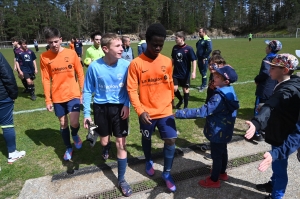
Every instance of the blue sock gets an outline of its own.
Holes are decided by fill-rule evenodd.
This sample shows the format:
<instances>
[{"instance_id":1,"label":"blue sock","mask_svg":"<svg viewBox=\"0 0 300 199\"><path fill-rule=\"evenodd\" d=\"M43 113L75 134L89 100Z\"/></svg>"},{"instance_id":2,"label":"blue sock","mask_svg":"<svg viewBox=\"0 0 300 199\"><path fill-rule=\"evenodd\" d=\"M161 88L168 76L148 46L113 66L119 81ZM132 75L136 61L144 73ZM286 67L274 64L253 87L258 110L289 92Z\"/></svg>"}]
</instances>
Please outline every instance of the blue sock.
<instances>
[{"instance_id":1,"label":"blue sock","mask_svg":"<svg viewBox=\"0 0 300 199\"><path fill-rule=\"evenodd\" d=\"M142 135L142 147L146 161L150 161L152 159L151 152L151 139L144 138Z\"/></svg>"},{"instance_id":2,"label":"blue sock","mask_svg":"<svg viewBox=\"0 0 300 199\"><path fill-rule=\"evenodd\" d=\"M175 144L171 146L164 144L164 150L163 148L164 158L164 174L169 174L172 167L175 151Z\"/></svg>"},{"instance_id":3,"label":"blue sock","mask_svg":"<svg viewBox=\"0 0 300 199\"><path fill-rule=\"evenodd\" d=\"M118 165L118 181L121 182L119 181L124 180L124 176L126 171L127 162L127 158L123 159L119 159L119 158L117 159Z\"/></svg>"},{"instance_id":4,"label":"blue sock","mask_svg":"<svg viewBox=\"0 0 300 199\"><path fill-rule=\"evenodd\" d=\"M72 148L72 146L70 140L70 132L69 127L68 127L64 129L60 129L60 130L62 137L64 143L67 148Z\"/></svg>"},{"instance_id":5,"label":"blue sock","mask_svg":"<svg viewBox=\"0 0 300 199\"><path fill-rule=\"evenodd\" d=\"M77 128L75 128L71 126L70 127L72 136L76 136L78 133L80 126L79 124Z\"/></svg>"},{"instance_id":6,"label":"blue sock","mask_svg":"<svg viewBox=\"0 0 300 199\"><path fill-rule=\"evenodd\" d=\"M3 134L6 144L8 151L8 153L14 152L16 149L16 136L14 127L11 127L7 128L3 128L2 131L3 129Z\"/></svg>"}]
</instances>

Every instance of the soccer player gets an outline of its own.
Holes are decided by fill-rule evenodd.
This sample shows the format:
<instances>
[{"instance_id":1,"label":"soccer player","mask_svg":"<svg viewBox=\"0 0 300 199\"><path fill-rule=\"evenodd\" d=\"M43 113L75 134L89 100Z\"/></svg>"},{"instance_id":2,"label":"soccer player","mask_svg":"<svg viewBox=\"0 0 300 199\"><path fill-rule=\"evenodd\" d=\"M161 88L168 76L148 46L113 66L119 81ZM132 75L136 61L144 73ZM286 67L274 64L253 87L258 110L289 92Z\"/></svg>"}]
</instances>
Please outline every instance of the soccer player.
<instances>
[{"instance_id":1,"label":"soccer player","mask_svg":"<svg viewBox=\"0 0 300 199\"><path fill-rule=\"evenodd\" d=\"M16 81L14 76L13 71L4 56L0 52L0 110L0 127L2 128L4 140L5 140L8 152L8 164L11 164L20 158L24 157L26 153L25 151L16 151L16 133L14 128L13 115L14 100L18 97L18 89Z\"/></svg>"},{"instance_id":2,"label":"soccer player","mask_svg":"<svg viewBox=\"0 0 300 199\"><path fill-rule=\"evenodd\" d=\"M38 43L36 39L34 39L34 46L37 53L39 50Z\"/></svg>"},{"instance_id":3,"label":"soccer player","mask_svg":"<svg viewBox=\"0 0 300 199\"><path fill-rule=\"evenodd\" d=\"M74 43L76 40L76 38L74 37L72 38L71 39L71 43L70 41L69 47L71 50L75 50Z\"/></svg>"},{"instance_id":4,"label":"soccer player","mask_svg":"<svg viewBox=\"0 0 300 199\"><path fill-rule=\"evenodd\" d=\"M40 59L40 64L42 77L42 81L45 97L46 106L47 110L52 112L54 107L55 114L58 118L60 123L60 130L63 141L66 147L66 151L64 155L64 160L69 160L72 158L73 150L70 140L70 136L69 121L70 121L71 134L76 148L79 149L82 147L82 142L78 134L80 126L79 124L81 92L79 85L82 90L84 81L84 74L78 57L75 51L61 47L62 39L59 29L53 28L46 28L44 32L45 38L51 49L41 54Z\"/></svg>"},{"instance_id":5,"label":"soccer player","mask_svg":"<svg viewBox=\"0 0 300 199\"><path fill-rule=\"evenodd\" d=\"M199 31L200 40L196 43L197 52L196 52L198 60L198 66L200 73L202 77L202 83L200 87L197 88L199 88L199 92L203 92L203 90L207 88L207 75L208 63L211 51L212 51L212 44L211 40L207 35L207 30L204 28L200 28Z\"/></svg>"},{"instance_id":6,"label":"soccer player","mask_svg":"<svg viewBox=\"0 0 300 199\"><path fill-rule=\"evenodd\" d=\"M147 48L147 44L145 38L145 33L141 33L139 34L140 40L140 42L138 44L138 56L145 52Z\"/></svg>"},{"instance_id":7,"label":"soccer player","mask_svg":"<svg viewBox=\"0 0 300 199\"><path fill-rule=\"evenodd\" d=\"M101 40L103 50L105 54L104 57L93 62L89 66L84 84L83 96L84 102L84 124L86 129L88 127L86 123L87 119L91 121L90 111L90 104L92 96L94 93L93 104L93 109L95 124L99 127L95 130L100 136L101 145L103 146L103 151L102 155L105 161L109 156L110 144L110 138L113 134L116 138L117 157L118 165L118 184L124 196L130 196L132 192L131 188L124 178L127 164L126 137L128 134L129 99L129 97L126 89L126 85L129 62L123 59L120 59L123 50L122 46L122 42L118 35L111 33L106 33Z\"/></svg>"},{"instance_id":8,"label":"soccer player","mask_svg":"<svg viewBox=\"0 0 300 199\"><path fill-rule=\"evenodd\" d=\"M83 67L84 65L82 61L83 51L83 46L81 41L77 38L76 39L74 43L74 48L77 54L80 59L80 61L82 65Z\"/></svg>"},{"instance_id":9,"label":"soccer player","mask_svg":"<svg viewBox=\"0 0 300 199\"><path fill-rule=\"evenodd\" d=\"M87 58L91 58L92 61L96 60L104 56L106 56L105 55L101 47L101 32L97 31L91 34L91 39L94 43L93 45L89 47L86 51L85 59Z\"/></svg>"},{"instance_id":10,"label":"soccer player","mask_svg":"<svg viewBox=\"0 0 300 199\"><path fill-rule=\"evenodd\" d=\"M153 166L153 162L151 154L151 137L155 127L158 127L161 138L164 142L164 147L163 151L164 155L164 167L162 177L165 181L167 186L170 191L176 191L176 187L170 173L173 162L175 150L175 141L177 137L177 132L175 124L175 120L172 111L172 101L174 97L174 90L172 74L172 63L171 59L161 54L160 53L163 47L166 36L166 29L160 24L152 24L147 28L146 35L147 47L146 52L133 60L129 67L127 83L127 88L131 103L139 116L140 128L142 139L142 146L146 161L146 172L149 176L153 176L155 172Z\"/></svg>"},{"instance_id":11,"label":"soccer player","mask_svg":"<svg viewBox=\"0 0 300 199\"><path fill-rule=\"evenodd\" d=\"M134 59L134 55L133 50L130 46L130 38L127 36L123 36L122 39L123 52L122 53L122 58L130 62Z\"/></svg>"},{"instance_id":12,"label":"soccer player","mask_svg":"<svg viewBox=\"0 0 300 199\"><path fill-rule=\"evenodd\" d=\"M19 40L19 44L21 47L22 51L21 51L17 54L16 55L16 64L19 75L21 78L26 80L27 90L30 94L31 96L31 100L35 101L36 99L34 82L35 76L38 72L36 62L36 57L35 53L31 50L27 48L27 41L23 39Z\"/></svg>"},{"instance_id":13,"label":"soccer player","mask_svg":"<svg viewBox=\"0 0 300 199\"><path fill-rule=\"evenodd\" d=\"M189 91L191 72L191 62L193 66L192 76L192 80L196 78L196 61L197 59L194 51L192 47L185 44L185 33L182 31L180 31L175 34L175 39L176 45L173 47L171 57L172 55L172 61L174 66L173 75L174 89L175 95L178 99L179 101L175 107L178 110L184 101L184 108L188 108ZM181 86L184 94L183 98L178 90L178 86Z\"/></svg>"}]
</instances>

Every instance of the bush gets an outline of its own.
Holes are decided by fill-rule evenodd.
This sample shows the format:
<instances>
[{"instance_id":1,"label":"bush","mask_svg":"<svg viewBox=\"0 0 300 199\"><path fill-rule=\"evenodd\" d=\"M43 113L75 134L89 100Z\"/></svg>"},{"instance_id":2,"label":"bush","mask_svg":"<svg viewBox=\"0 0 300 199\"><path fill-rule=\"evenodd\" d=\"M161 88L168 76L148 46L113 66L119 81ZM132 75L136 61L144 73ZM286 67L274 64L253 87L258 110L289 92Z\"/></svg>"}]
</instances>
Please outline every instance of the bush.
<instances>
[{"instance_id":1,"label":"bush","mask_svg":"<svg viewBox=\"0 0 300 199\"><path fill-rule=\"evenodd\" d=\"M173 35L173 31L171 30L166 30L166 34L169 35Z\"/></svg>"}]
</instances>

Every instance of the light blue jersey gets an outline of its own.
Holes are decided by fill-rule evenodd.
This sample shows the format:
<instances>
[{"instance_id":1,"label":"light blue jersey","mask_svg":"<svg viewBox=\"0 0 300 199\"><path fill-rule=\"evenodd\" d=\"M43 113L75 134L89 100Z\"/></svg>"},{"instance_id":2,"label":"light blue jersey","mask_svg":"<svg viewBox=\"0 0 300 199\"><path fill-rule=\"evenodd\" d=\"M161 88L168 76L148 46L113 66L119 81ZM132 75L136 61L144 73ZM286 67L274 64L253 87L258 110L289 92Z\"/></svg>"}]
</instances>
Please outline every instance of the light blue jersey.
<instances>
[{"instance_id":1,"label":"light blue jersey","mask_svg":"<svg viewBox=\"0 0 300 199\"><path fill-rule=\"evenodd\" d=\"M91 108L90 104L92 97L93 92L94 96L93 102L99 104L104 104L108 103L115 104L123 104L128 107L130 103L128 93L126 87L127 83L127 79L128 69L130 63L123 59L118 59L117 63L109 67L104 61L102 57L89 65L86 75L84 83L83 96L84 114L84 118L90 117Z\"/></svg>"}]
</instances>

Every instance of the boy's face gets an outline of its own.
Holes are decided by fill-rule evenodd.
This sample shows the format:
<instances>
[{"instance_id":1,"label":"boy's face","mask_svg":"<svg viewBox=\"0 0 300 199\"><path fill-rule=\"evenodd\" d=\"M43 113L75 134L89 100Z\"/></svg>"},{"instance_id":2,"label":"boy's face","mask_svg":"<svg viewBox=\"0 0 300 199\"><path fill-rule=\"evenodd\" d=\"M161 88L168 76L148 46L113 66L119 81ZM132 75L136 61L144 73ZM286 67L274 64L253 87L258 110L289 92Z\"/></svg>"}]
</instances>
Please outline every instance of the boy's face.
<instances>
[{"instance_id":1,"label":"boy's face","mask_svg":"<svg viewBox=\"0 0 300 199\"><path fill-rule=\"evenodd\" d=\"M201 30L200 28L199 33L199 35L202 39L205 35L205 34L202 28Z\"/></svg>"},{"instance_id":2,"label":"boy's face","mask_svg":"<svg viewBox=\"0 0 300 199\"><path fill-rule=\"evenodd\" d=\"M184 43L184 41L182 37L180 37L176 36L175 39L176 44L179 45L183 45Z\"/></svg>"},{"instance_id":3,"label":"boy's face","mask_svg":"<svg viewBox=\"0 0 300 199\"><path fill-rule=\"evenodd\" d=\"M226 79L220 74L216 72L214 73L213 74L214 86L217 87L223 87L229 84L228 80L224 80Z\"/></svg>"},{"instance_id":4,"label":"boy's face","mask_svg":"<svg viewBox=\"0 0 300 199\"><path fill-rule=\"evenodd\" d=\"M58 53L62 42L62 38L55 37L53 38L47 39L47 44L48 42L51 51L55 53Z\"/></svg>"},{"instance_id":5,"label":"boy's face","mask_svg":"<svg viewBox=\"0 0 300 199\"><path fill-rule=\"evenodd\" d=\"M26 43L22 43L21 46L22 50L26 51L27 49L27 44Z\"/></svg>"},{"instance_id":6,"label":"boy's face","mask_svg":"<svg viewBox=\"0 0 300 199\"><path fill-rule=\"evenodd\" d=\"M268 54L272 52L270 47L267 45L265 50L266 52L266 54Z\"/></svg>"},{"instance_id":7,"label":"boy's face","mask_svg":"<svg viewBox=\"0 0 300 199\"><path fill-rule=\"evenodd\" d=\"M99 47L101 44L101 36L100 35L96 35L93 41L94 42L94 46L97 48L99 48Z\"/></svg>"},{"instance_id":8,"label":"boy's face","mask_svg":"<svg viewBox=\"0 0 300 199\"><path fill-rule=\"evenodd\" d=\"M12 41L12 45L15 47L19 46L18 45L18 41Z\"/></svg>"},{"instance_id":9,"label":"boy's face","mask_svg":"<svg viewBox=\"0 0 300 199\"><path fill-rule=\"evenodd\" d=\"M151 40L149 41L147 41L147 50L149 54L153 57L157 57L163 48L164 42L164 37L157 36L153 36Z\"/></svg>"},{"instance_id":10,"label":"boy's face","mask_svg":"<svg viewBox=\"0 0 300 199\"><path fill-rule=\"evenodd\" d=\"M130 39L131 38L126 38L123 44L124 44L125 47L129 47L131 42Z\"/></svg>"},{"instance_id":11,"label":"boy's face","mask_svg":"<svg viewBox=\"0 0 300 199\"><path fill-rule=\"evenodd\" d=\"M115 40L111 40L111 43L109 47L105 46L102 47L104 48L102 48L106 55L106 56L113 57L118 59L122 57L121 56L123 51L122 43L121 39L113 39Z\"/></svg>"},{"instance_id":12,"label":"boy's face","mask_svg":"<svg viewBox=\"0 0 300 199\"><path fill-rule=\"evenodd\" d=\"M270 70L269 71L271 79L276 80L280 82L282 81L284 74L285 76L288 71L288 69L284 67L272 66L270 66Z\"/></svg>"}]
</instances>

